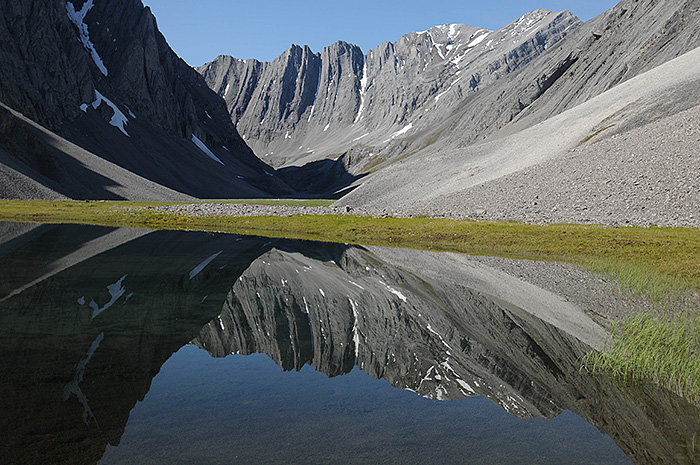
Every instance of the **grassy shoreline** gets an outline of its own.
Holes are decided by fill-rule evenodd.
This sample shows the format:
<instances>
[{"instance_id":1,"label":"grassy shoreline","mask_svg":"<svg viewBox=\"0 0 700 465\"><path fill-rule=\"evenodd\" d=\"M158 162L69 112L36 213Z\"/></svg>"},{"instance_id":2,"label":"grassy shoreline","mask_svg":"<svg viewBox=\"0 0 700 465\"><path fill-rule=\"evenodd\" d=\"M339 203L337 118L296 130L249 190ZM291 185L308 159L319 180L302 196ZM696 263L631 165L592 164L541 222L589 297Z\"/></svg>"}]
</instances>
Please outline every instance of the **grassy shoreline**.
<instances>
[{"instance_id":1,"label":"grassy shoreline","mask_svg":"<svg viewBox=\"0 0 700 465\"><path fill-rule=\"evenodd\" d=\"M173 204L146 202L98 202L0 201L0 221L17 221L51 223L71 223L156 229L211 231L365 245L400 247L510 258L568 262L613 278L632 292L663 304L665 311L655 315L632 315L612 328L614 336L608 351L592 353L584 362L589 369L632 379L650 379L700 405L700 332L698 328L700 310L697 306L673 308L683 297L700 291L700 228L672 228L610 227L574 224L530 225L512 222L490 222L421 218L380 218L346 215L299 215L288 217L198 217L150 210L144 207ZM242 201L220 201L220 203L244 203L262 205L324 206L324 202L312 204L305 201L279 201L275 203Z\"/></svg>"},{"instance_id":2,"label":"grassy shoreline","mask_svg":"<svg viewBox=\"0 0 700 465\"><path fill-rule=\"evenodd\" d=\"M673 288L700 290L700 229L686 228L670 228L612 227L572 224L532 225L513 222L494 222L420 218L381 218L347 215L298 215L287 217L200 217L149 210L144 207L174 204L152 202L0 201L0 221L17 221L51 223L72 223L157 229L214 231L231 233L357 244L386 246L547 261L561 261L584 266L594 271L618 277L641 291L653 285L660 288L653 292L662 296ZM304 205L306 201L297 201L291 205ZM255 203L246 201L228 201L232 203ZM277 205L290 203L286 201L278 201Z\"/></svg>"}]
</instances>

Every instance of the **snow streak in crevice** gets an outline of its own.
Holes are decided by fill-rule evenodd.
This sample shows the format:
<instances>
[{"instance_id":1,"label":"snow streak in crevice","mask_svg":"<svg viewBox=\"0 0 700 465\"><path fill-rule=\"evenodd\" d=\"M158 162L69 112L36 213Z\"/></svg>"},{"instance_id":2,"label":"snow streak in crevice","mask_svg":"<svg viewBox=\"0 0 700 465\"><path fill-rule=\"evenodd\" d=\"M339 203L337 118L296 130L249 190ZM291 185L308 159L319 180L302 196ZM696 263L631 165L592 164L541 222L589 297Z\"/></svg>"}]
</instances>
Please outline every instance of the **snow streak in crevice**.
<instances>
[{"instance_id":1,"label":"snow streak in crevice","mask_svg":"<svg viewBox=\"0 0 700 465\"><path fill-rule=\"evenodd\" d=\"M90 53L93 60L102 73L106 76L108 76L108 71L90 38L87 24L84 21L85 17L90 9L94 6L94 0L85 1L81 10L76 11L73 3L69 1L66 5L68 16L71 21L78 29L80 37L80 40L86 49Z\"/></svg>"}]
</instances>

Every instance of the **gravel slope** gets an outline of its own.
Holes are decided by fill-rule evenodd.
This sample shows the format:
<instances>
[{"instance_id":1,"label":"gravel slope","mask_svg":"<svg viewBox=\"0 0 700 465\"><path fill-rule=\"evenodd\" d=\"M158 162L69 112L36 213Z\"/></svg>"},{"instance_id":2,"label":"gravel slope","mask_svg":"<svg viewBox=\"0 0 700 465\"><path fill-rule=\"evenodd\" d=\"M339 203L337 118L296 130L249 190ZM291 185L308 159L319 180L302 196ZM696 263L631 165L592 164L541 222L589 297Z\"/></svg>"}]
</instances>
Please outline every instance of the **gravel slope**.
<instances>
[{"instance_id":1,"label":"gravel slope","mask_svg":"<svg viewBox=\"0 0 700 465\"><path fill-rule=\"evenodd\" d=\"M673 226L700 227L700 106L621 135L615 135L599 142L572 151L546 162L477 186L440 197L422 206L430 216L469 217L497 220L514 219L530 223L554 223L558 222ZM460 205L460 209L452 211L445 206Z\"/></svg>"},{"instance_id":2,"label":"gravel slope","mask_svg":"<svg viewBox=\"0 0 700 465\"><path fill-rule=\"evenodd\" d=\"M699 226L698 169L700 165L700 137L696 123L700 110L693 108L636 128L630 128L630 122L639 120L640 114L654 113L661 101L700 102L698 90L700 49L695 50L622 84L587 102L537 125L503 137L463 148L433 147L363 179L360 186L337 203L354 207L385 208L395 213L466 218L515 219L530 222L591 222L595 223L679 226ZM617 137L610 137L620 128L625 132Z\"/></svg>"},{"instance_id":3,"label":"gravel slope","mask_svg":"<svg viewBox=\"0 0 700 465\"><path fill-rule=\"evenodd\" d=\"M0 147L0 199L36 199L59 200L68 198L79 199L85 198L118 200L123 199L134 199L156 201L193 201L193 197L168 188L140 176L102 158L61 137L18 112L0 103L0 120L3 134L8 135L11 140L1 141L11 143L13 153L27 158L26 162ZM48 166L51 179L39 173L44 166Z\"/></svg>"}]
</instances>

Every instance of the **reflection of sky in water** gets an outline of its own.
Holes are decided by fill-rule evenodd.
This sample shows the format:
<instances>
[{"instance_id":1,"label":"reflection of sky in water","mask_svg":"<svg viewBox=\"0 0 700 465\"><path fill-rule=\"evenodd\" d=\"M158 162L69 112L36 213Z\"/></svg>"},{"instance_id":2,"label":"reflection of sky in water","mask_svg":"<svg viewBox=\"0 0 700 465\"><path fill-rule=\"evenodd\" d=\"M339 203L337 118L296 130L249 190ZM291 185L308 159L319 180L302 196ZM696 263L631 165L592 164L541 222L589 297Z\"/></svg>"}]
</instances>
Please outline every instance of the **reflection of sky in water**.
<instances>
[{"instance_id":1,"label":"reflection of sky in water","mask_svg":"<svg viewBox=\"0 0 700 465\"><path fill-rule=\"evenodd\" d=\"M376 381L356 368L350 374L329 379L308 366L297 372L284 372L265 355L237 356L215 359L193 346L185 346L162 367L145 399L133 409L119 448L109 446L101 463L411 463L556 464L631 463L611 440L576 415L566 412L551 421L545 419L521 420L508 414L491 402L478 398L441 402L428 400L410 392L392 388L387 381Z\"/></svg>"}]
</instances>

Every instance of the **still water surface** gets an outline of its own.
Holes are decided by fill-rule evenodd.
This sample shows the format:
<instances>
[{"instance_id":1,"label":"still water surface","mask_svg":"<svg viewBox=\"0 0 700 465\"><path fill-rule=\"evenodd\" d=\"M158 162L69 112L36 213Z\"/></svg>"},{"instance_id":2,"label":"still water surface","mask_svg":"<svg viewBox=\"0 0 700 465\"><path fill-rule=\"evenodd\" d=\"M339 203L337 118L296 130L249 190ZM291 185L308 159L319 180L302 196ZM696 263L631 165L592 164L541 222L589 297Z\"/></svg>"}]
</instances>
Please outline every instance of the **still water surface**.
<instances>
[{"instance_id":1,"label":"still water surface","mask_svg":"<svg viewBox=\"0 0 700 465\"><path fill-rule=\"evenodd\" d=\"M590 347L553 323L541 320L524 309L523 304L549 306L554 298L524 285L513 292L514 281L491 270L436 254L207 233L159 232L74 226L0 224L0 395L4 414L0 422L0 463L343 463L606 464L697 463L692 441L698 429L698 412L680 399L651 386L628 386L579 371L579 359Z\"/></svg>"}]
</instances>

